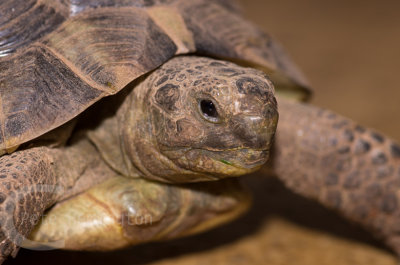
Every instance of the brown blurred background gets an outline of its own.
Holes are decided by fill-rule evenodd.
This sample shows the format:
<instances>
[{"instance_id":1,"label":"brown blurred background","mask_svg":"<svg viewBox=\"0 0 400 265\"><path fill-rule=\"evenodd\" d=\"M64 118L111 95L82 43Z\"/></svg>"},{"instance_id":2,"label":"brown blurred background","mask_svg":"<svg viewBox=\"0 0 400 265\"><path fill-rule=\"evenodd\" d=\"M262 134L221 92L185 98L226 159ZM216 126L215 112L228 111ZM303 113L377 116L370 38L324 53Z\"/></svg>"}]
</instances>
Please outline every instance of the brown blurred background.
<instances>
[{"instance_id":1,"label":"brown blurred background","mask_svg":"<svg viewBox=\"0 0 400 265\"><path fill-rule=\"evenodd\" d=\"M400 141L400 89L399 85L400 53L400 1L344 0L332 1L310 0L297 1L293 0L267 1L259 0L241 0L246 16L279 40L306 75L316 91L313 103L336 111L357 121L366 126L373 127ZM247 215L234 223L198 236L165 243L150 244L112 253L75 253L58 251L48 252L38 252L22 251L17 259L7 263L12 264L119 264L266 264L276 265L282 264L396 264L393 254L377 242L366 232L313 202L301 198L288 191L276 180L257 178L257 184L252 186L255 193L255 205Z\"/></svg>"},{"instance_id":2,"label":"brown blurred background","mask_svg":"<svg viewBox=\"0 0 400 265\"><path fill-rule=\"evenodd\" d=\"M247 17L277 38L283 45L308 78L316 90L314 103L337 111L358 121L363 124L376 128L395 138L400 139L400 91L399 87L400 53L400 1L392 0L370 0L362 1L358 0L348 1L344 0L332 1L305 0L301 1L289 0L272 1L254 0L241 0Z\"/></svg>"}]
</instances>

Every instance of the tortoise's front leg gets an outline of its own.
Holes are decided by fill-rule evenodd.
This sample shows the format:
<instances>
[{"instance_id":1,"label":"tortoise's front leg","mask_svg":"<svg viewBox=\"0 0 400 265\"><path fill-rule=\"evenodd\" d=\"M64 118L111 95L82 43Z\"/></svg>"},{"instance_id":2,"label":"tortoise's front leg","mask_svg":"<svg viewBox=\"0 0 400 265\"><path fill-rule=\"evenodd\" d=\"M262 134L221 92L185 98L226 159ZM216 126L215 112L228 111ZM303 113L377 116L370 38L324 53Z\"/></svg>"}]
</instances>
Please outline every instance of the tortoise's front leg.
<instances>
[{"instance_id":1,"label":"tortoise's front leg","mask_svg":"<svg viewBox=\"0 0 400 265\"><path fill-rule=\"evenodd\" d=\"M279 100L280 119L276 136L273 158L271 162L272 168L276 175L285 182L288 187L303 195L317 200L323 204L338 211L347 217L362 224L386 241L389 246L400 255L400 147L391 140L371 130L360 127L350 120L342 117L331 112L307 105Z\"/></svg>"},{"instance_id":2,"label":"tortoise's front leg","mask_svg":"<svg viewBox=\"0 0 400 265\"><path fill-rule=\"evenodd\" d=\"M23 239L29 234L31 230L38 221L44 210L56 201L59 196L57 188L57 181L52 164L52 157L46 152L47 148L35 148L16 152L10 155L7 155L0 158L0 226L1 230L0 235L0 264L9 255L15 256Z\"/></svg>"},{"instance_id":3,"label":"tortoise's front leg","mask_svg":"<svg viewBox=\"0 0 400 265\"><path fill-rule=\"evenodd\" d=\"M84 178L83 174L90 165L96 164L100 164L101 159L93 146L86 140L76 142L72 147L59 148L37 147L19 151L12 154L0 157L0 264L10 255L15 256L20 246L29 247L37 247L36 243L25 239L40 219L44 211L50 206L60 200L69 197L86 189L93 184L100 182L109 176L102 174L96 174L96 180Z\"/></svg>"}]
</instances>

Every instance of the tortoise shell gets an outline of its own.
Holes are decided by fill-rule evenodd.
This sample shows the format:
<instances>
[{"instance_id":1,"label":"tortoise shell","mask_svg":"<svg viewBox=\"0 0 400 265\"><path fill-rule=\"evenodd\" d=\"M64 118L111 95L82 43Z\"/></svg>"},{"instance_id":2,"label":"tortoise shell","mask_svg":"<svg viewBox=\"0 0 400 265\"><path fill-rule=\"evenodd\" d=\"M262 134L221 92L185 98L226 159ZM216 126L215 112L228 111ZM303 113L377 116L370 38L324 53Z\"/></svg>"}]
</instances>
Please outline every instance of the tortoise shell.
<instances>
[{"instance_id":1,"label":"tortoise shell","mask_svg":"<svg viewBox=\"0 0 400 265\"><path fill-rule=\"evenodd\" d=\"M285 85L304 88L308 86L301 74L276 42L269 36L242 18L236 5L227 0L210 1L204 0L71 0L4 0L0 6L0 151L10 150L55 128L69 121L101 98L117 93L130 82L156 68L175 55L194 53L232 60L258 67L271 74L272 79Z\"/></svg>"}]
</instances>

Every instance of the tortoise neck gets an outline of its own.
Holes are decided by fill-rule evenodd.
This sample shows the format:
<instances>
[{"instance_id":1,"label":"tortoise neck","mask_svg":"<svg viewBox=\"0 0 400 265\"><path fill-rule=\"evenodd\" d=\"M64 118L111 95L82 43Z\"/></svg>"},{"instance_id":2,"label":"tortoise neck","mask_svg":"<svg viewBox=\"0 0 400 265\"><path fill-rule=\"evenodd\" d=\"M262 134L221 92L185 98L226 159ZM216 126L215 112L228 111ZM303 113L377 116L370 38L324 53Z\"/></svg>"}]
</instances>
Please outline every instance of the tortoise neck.
<instances>
[{"instance_id":1,"label":"tortoise neck","mask_svg":"<svg viewBox=\"0 0 400 265\"><path fill-rule=\"evenodd\" d=\"M155 136L157 130L153 127L158 125L153 123L153 107L150 99L153 83L151 78L147 78L140 82L126 99L120 108L117 113L118 131L119 142L120 158L124 163L126 170L130 174L138 174L143 177L148 179L165 182L176 182L176 175L188 174L187 172L176 165L160 151L157 140Z\"/></svg>"}]
</instances>

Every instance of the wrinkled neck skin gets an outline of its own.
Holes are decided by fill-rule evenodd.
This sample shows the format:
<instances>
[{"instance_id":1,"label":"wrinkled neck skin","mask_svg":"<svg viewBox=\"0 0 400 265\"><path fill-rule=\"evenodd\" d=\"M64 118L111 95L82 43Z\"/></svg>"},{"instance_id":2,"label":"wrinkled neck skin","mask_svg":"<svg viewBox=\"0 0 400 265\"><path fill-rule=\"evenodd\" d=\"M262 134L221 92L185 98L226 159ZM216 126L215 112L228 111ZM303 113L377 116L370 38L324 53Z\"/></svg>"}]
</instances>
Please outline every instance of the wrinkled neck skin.
<instances>
[{"instance_id":1,"label":"wrinkled neck skin","mask_svg":"<svg viewBox=\"0 0 400 265\"><path fill-rule=\"evenodd\" d=\"M272 84L262 72L249 68L244 68L228 62L193 56L183 56L174 58L142 79L124 100L117 112L116 118L111 118L104 122L103 129L99 129L94 140L95 144L112 167L124 175L144 177L148 179L166 182L179 183L213 180L250 173L258 169L267 161L271 144L276 128L278 117Z\"/></svg>"},{"instance_id":2,"label":"wrinkled neck skin","mask_svg":"<svg viewBox=\"0 0 400 265\"><path fill-rule=\"evenodd\" d=\"M117 114L120 143L120 147L122 158L130 175L138 175L150 179L165 182L190 182L190 179L198 179L200 176L194 172L180 168L176 165L160 151L155 135L155 130L152 118L152 113L150 109L150 88L152 79L144 79L131 93L127 99L123 104ZM160 124L157 126L164 126L164 124Z\"/></svg>"},{"instance_id":3,"label":"wrinkled neck skin","mask_svg":"<svg viewBox=\"0 0 400 265\"><path fill-rule=\"evenodd\" d=\"M169 182L169 175L189 176L193 175L193 172L181 169L160 152L156 139L153 132L154 128L148 105L149 87L148 80L142 80L129 94L126 92L122 95L117 95L123 97L123 102L117 111L116 116L112 116L103 120L99 126L87 133L90 140L96 147L104 160L112 169L124 176L131 177L143 177L149 179L165 182ZM114 105L112 101L110 105ZM171 182L175 182L172 178Z\"/></svg>"}]
</instances>

